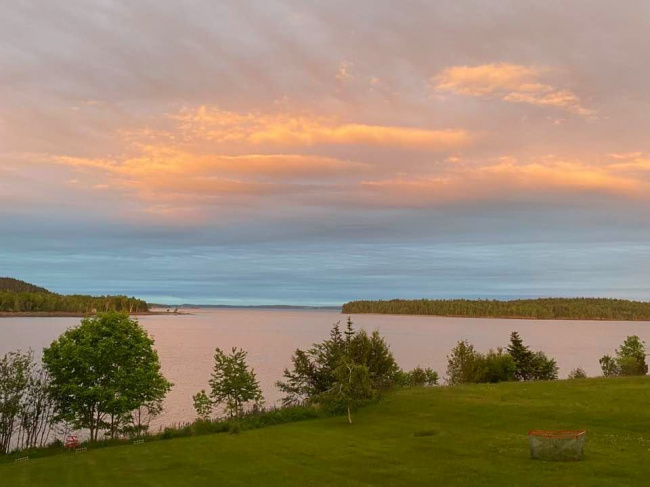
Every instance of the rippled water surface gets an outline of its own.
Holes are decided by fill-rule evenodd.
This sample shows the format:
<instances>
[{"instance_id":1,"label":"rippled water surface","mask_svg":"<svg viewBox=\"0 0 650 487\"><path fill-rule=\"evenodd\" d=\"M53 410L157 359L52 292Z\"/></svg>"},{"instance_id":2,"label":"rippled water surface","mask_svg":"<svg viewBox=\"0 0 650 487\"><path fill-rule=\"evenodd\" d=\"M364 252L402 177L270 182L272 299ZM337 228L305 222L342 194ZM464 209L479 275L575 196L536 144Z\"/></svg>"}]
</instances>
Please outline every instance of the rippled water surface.
<instances>
[{"instance_id":1,"label":"rippled water surface","mask_svg":"<svg viewBox=\"0 0 650 487\"><path fill-rule=\"evenodd\" d=\"M295 348L304 348L327 337L332 323L347 318L335 311L237 309L193 310L191 315L155 315L140 317L140 322L155 338L164 373L175 385L167 399L165 413L155 423L166 424L194 419L191 395L208 385L214 348L242 347L249 352L249 361L258 375L268 404L273 404L281 398L274 385L289 362ZM400 365L405 369L419 365L431 367L443 375L446 367L446 356L459 339L467 339L480 350L506 345L511 331L518 330L528 345L535 349L540 349L558 360L562 378L574 367L581 366L591 375L599 374L598 359L606 353L612 353L627 335L635 334L650 342L650 322L608 322L475 319L408 316L358 315L352 317L358 326L371 330L378 329L387 339ZM68 327L78 324L79 318L25 318L0 318L0 355L10 350L31 348L39 352Z\"/></svg>"}]
</instances>

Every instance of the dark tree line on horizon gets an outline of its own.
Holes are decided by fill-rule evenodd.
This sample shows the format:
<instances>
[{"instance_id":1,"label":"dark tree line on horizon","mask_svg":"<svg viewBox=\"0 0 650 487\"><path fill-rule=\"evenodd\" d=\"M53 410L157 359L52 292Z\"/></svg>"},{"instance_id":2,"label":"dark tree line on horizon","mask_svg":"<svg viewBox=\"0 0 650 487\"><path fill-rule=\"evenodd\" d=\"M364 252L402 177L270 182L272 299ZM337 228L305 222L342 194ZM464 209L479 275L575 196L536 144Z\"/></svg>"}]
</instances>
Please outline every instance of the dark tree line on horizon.
<instances>
[{"instance_id":1,"label":"dark tree line on horizon","mask_svg":"<svg viewBox=\"0 0 650 487\"><path fill-rule=\"evenodd\" d=\"M85 295L60 295L52 293L19 293L8 291L0 291L0 312L53 312L89 314L100 312L115 311L132 313L147 312L148 308L146 301L131 297L123 296L101 296L97 297Z\"/></svg>"},{"instance_id":2,"label":"dark tree line on horizon","mask_svg":"<svg viewBox=\"0 0 650 487\"><path fill-rule=\"evenodd\" d=\"M20 293L26 292L29 293L50 293L50 291L42 287L17 279L9 277L0 277L0 291L10 291Z\"/></svg>"},{"instance_id":3,"label":"dark tree line on horizon","mask_svg":"<svg viewBox=\"0 0 650 487\"><path fill-rule=\"evenodd\" d=\"M434 300L425 299L413 300L402 300L352 301L343 305L342 312L346 314L368 313L378 314L432 315L443 316L508 318L553 319L618 320L650 320L650 302L644 302L603 298L542 298L505 301L493 300L468 300L464 299Z\"/></svg>"},{"instance_id":4,"label":"dark tree line on horizon","mask_svg":"<svg viewBox=\"0 0 650 487\"><path fill-rule=\"evenodd\" d=\"M64 295L51 292L46 289L14 278L2 277L0 281L0 312L32 312L67 313L89 314L112 311L132 313L147 312L149 307L146 301L122 295L112 296Z\"/></svg>"}]
</instances>

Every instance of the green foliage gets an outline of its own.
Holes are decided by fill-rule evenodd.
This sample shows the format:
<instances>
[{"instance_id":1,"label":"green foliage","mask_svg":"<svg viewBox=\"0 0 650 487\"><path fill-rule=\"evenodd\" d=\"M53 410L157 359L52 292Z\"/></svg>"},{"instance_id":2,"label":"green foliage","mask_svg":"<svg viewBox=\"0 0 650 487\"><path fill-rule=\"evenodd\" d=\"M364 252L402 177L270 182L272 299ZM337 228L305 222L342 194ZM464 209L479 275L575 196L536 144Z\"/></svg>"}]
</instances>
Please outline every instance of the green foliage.
<instances>
[{"instance_id":1,"label":"green foliage","mask_svg":"<svg viewBox=\"0 0 650 487\"><path fill-rule=\"evenodd\" d=\"M645 342L641 340L637 335L627 337L623 344L616 351L616 357L606 355L599 360L604 376L608 377L613 376L623 376L646 375L648 371L648 366L646 362Z\"/></svg>"},{"instance_id":2,"label":"green foliage","mask_svg":"<svg viewBox=\"0 0 650 487\"><path fill-rule=\"evenodd\" d=\"M49 379L45 371L34 362L32 350L24 353L18 351L5 354L0 361L0 454L9 452L10 448L25 450L40 447L46 444L52 424L53 405L48 393Z\"/></svg>"},{"instance_id":3,"label":"green foliage","mask_svg":"<svg viewBox=\"0 0 650 487\"><path fill-rule=\"evenodd\" d=\"M10 443L19 420L22 407L23 398L26 393L29 384L30 372L32 357L31 353L10 352L4 355L0 361L0 454L8 453L10 447Z\"/></svg>"},{"instance_id":4,"label":"green foliage","mask_svg":"<svg viewBox=\"0 0 650 487\"><path fill-rule=\"evenodd\" d=\"M81 313L88 314L98 312L118 311L131 313L148 311L148 306L146 302L132 297L120 296L104 296L96 297L85 295L72 295L66 296L53 293L44 288L12 278L5 277L0 279L0 312L42 312Z\"/></svg>"},{"instance_id":5,"label":"green foliage","mask_svg":"<svg viewBox=\"0 0 650 487\"><path fill-rule=\"evenodd\" d=\"M510 343L507 349L516 365L516 371L515 375L518 380L527 381L533 379L534 371L533 360L534 354L530 351L529 347L525 346L518 332L515 331L511 333Z\"/></svg>"},{"instance_id":6,"label":"green foliage","mask_svg":"<svg viewBox=\"0 0 650 487\"><path fill-rule=\"evenodd\" d=\"M226 354L217 347L214 358L215 362L210 383L210 389L209 399L204 390L194 396L194 404L199 418L206 419L211 415L214 406L223 405L230 418L243 416L246 404L253 403L255 407L259 407L263 402L262 392L253 370L249 368L246 362L247 352L241 349L233 348L231 354Z\"/></svg>"},{"instance_id":7,"label":"green foliage","mask_svg":"<svg viewBox=\"0 0 650 487\"><path fill-rule=\"evenodd\" d=\"M575 368L569 373L568 378L570 380L580 379L584 379L588 378L586 373L582 367L578 367L576 368Z\"/></svg>"},{"instance_id":8,"label":"green foliage","mask_svg":"<svg viewBox=\"0 0 650 487\"><path fill-rule=\"evenodd\" d=\"M419 300L359 301L350 302L343 305L343 313L350 314L366 313L381 314L404 314L473 317L500 317L542 319L624 320L650 320L650 302L645 302L600 298L543 298L506 301L494 300L467 300L463 299L443 300L433 300L423 299Z\"/></svg>"},{"instance_id":9,"label":"green foliage","mask_svg":"<svg viewBox=\"0 0 650 487\"><path fill-rule=\"evenodd\" d=\"M459 342L448 357L447 378L447 383L451 385L469 383L492 383L519 380L525 381L532 380L550 380L557 379L558 369L555 360L549 358L542 352L531 352L523 343L517 332L512 332L510 346L504 351L503 349L491 350L486 354L479 353L467 340Z\"/></svg>"},{"instance_id":10,"label":"green foliage","mask_svg":"<svg viewBox=\"0 0 650 487\"><path fill-rule=\"evenodd\" d=\"M348 422L352 424L351 411L371 398L375 395L376 391L367 365L355 363L349 356L344 358L334 372L335 381L331 388L315 398L315 401L330 407L344 404L347 411Z\"/></svg>"},{"instance_id":11,"label":"green foliage","mask_svg":"<svg viewBox=\"0 0 650 487\"><path fill-rule=\"evenodd\" d=\"M542 351L533 352L524 344L518 332L515 331L511 333L510 345L507 348L508 353L512 358L515 364L516 368L515 376L517 380L525 381L536 380L553 380L558 378L558 368L554 359L549 359Z\"/></svg>"},{"instance_id":12,"label":"green foliage","mask_svg":"<svg viewBox=\"0 0 650 487\"><path fill-rule=\"evenodd\" d=\"M228 432L232 435L236 435L240 433L241 431L241 427L240 423L236 422L233 422L230 426Z\"/></svg>"},{"instance_id":13,"label":"green foliage","mask_svg":"<svg viewBox=\"0 0 650 487\"><path fill-rule=\"evenodd\" d=\"M145 406L154 414L161 409L161 402L172 386L161 374L159 358L153 346L154 342L136 320L131 319L125 314L111 312L82 320L81 325L67 330L43 352L43 363L51 378L50 394L56 405L58 420L67 421L77 428L89 428L91 440L96 441L100 430L108 430L112 438L126 427L134 426L134 412Z\"/></svg>"},{"instance_id":14,"label":"green foliage","mask_svg":"<svg viewBox=\"0 0 650 487\"><path fill-rule=\"evenodd\" d=\"M395 375L395 385L403 387L433 386L438 384L439 376L437 372L429 368L424 369L419 366L410 371L405 371L399 370Z\"/></svg>"},{"instance_id":15,"label":"green foliage","mask_svg":"<svg viewBox=\"0 0 650 487\"><path fill-rule=\"evenodd\" d=\"M292 358L293 369L285 369L283 376L285 380L277 382L277 387L286 394L282 401L285 406L301 404L330 391L337 382L336 370L344 359L357 365L366 366L373 388L377 389L386 388L393 384L399 369L387 344L377 331L369 335L363 330L355 332L352 321L348 319L346 331L341 333L339 322L333 325L329 338L305 351L297 349Z\"/></svg>"},{"instance_id":16,"label":"green foliage","mask_svg":"<svg viewBox=\"0 0 650 487\"><path fill-rule=\"evenodd\" d=\"M619 375L619 371L618 367L617 360L609 355L604 355L599 361L604 377L613 377Z\"/></svg>"},{"instance_id":17,"label":"green foliage","mask_svg":"<svg viewBox=\"0 0 650 487\"><path fill-rule=\"evenodd\" d=\"M512 357L499 347L496 351L490 350L482 357L482 361L479 378L476 382L480 382L493 383L516 380L516 364Z\"/></svg>"},{"instance_id":18,"label":"green foliage","mask_svg":"<svg viewBox=\"0 0 650 487\"><path fill-rule=\"evenodd\" d=\"M47 289L31 284L24 281L13 278L7 277L0 277L0 291L8 291L18 293L50 293Z\"/></svg>"},{"instance_id":19,"label":"green foliage","mask_svg":"<svg viewBox=\"0 0 650 487\"><path fill-rule=\"evenodd\" d=\"M447 376L446 380L449 385L453 385L469 383L480 382L480 377L483 361L481 356L467 340L459 341L457 346L452 349L451 353L448 357Z\"/></svg>"},{"instance_id":20,"label":"green foliage","mask_svg":"<svg viewBox=\"0 0 650 487\"><path fill-rule=\"evenodd\" d=\"M532 380L558 380L558 373L559 369L555 360L556 359L548 358L544 352L538 351L533 353L533 360L532 364L533 368L533 376Z\"/></svg>"},{"instance_id":21,"label":"green foliage","mask_svg":"<svg viewBox=\"0 0 650 487\"><path fill-rule=\"evenodd\" d=\"M37 312L89 314L99 312L115 311L132 313L148 311L148 306L146 302L132 297L122 296L104 296L96 297L84 295L62 295L51 293L0 291L0 312Z\"/></svg>"},{"instance_id":22,"label":"green foliage","mask_svg":"<svg viewBox=\"0 0 650 487\"><path fill-rule=\"evenodd\" d=\"M212 413L213 409L213 404L207 394L205 390L201 390L201 391L193 396L193 402L196 413L199 420L208 421Z\"/></svg>"}]
</instances>

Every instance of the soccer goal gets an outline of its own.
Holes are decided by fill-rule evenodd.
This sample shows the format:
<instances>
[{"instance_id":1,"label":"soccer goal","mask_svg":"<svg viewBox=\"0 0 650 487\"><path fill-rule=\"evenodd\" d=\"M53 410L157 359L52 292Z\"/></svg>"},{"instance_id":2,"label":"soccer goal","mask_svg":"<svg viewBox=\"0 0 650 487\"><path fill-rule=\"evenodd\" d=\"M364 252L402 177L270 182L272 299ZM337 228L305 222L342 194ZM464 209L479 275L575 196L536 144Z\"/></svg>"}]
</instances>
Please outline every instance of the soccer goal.
<instances>
[{"instance_id":1,"label":"soccer goal","mask_svg":"<svg viewBox=\"0 0 650 487\"><path fill-rule=\"evenodd\" d=\"M532 458L535 459L557 461L578 461L584 459L584 450L586 431L582 430L576 431L548 431L535 430L529 431L528 435Z\"/></svg>"}]
</instances>

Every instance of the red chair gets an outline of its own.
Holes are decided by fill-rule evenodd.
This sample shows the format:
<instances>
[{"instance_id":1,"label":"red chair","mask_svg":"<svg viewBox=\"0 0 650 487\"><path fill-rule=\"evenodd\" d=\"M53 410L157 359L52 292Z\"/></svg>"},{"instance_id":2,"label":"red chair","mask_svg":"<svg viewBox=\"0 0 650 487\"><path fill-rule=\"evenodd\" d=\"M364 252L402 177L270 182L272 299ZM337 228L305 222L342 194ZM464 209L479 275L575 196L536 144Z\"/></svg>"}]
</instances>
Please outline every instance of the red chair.
<instances>
[{"instance_id":1,"label":"red chair","mask_svg":"<svg viewBox=\"0 0 650 487\"><path fill-rule=\"evenodd\" d=\"M80 443L77 436L73 435L69 435L66 439L65 444L65 448L69 449L73 449L77 448L80 444Z\"/></svg>"}]
</instances>

